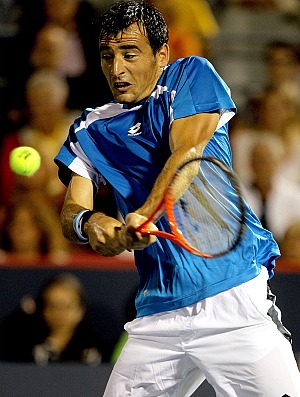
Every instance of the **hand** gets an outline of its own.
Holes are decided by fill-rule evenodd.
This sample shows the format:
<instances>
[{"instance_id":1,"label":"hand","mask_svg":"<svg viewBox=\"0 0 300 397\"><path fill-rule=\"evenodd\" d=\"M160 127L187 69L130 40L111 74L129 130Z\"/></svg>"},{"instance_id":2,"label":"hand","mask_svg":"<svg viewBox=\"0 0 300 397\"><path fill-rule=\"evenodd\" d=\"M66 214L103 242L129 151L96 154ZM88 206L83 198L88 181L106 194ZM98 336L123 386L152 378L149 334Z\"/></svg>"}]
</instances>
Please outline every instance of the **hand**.
<instances>
[{"instance_id":1,"label":"hand","mask_svg":"<svg viewBox=\"0 0 300 397\"><path fill-rule=\"evenodd\" d=\"M125 226L123 226L121 232L121 236L122 244L125 245L128 250L141 250L148 246L156 241L156 237L152 235L143 236L138 232L136 231L137 227L143 223L148 219L144 216L140 215L136 213L129 213L126 218ZM150 224L151 230L157 230L157 228L154 224Z\"/></svg>"},{"instance_id":2,"label":"hand","mask_svg":"<svg viewBox=\"0 0 300 397\"><path fill-rule=\"evenodd\" d=\"M84 231L88 236L90 245L93 250L100 254L104 256L113 256L117 255L121 253L127 248L122 242L122 235L120 231L123 225L120 221L105 215L101 213L95 213L89 219L84 226Z\"/></svg>"}]
</instances>

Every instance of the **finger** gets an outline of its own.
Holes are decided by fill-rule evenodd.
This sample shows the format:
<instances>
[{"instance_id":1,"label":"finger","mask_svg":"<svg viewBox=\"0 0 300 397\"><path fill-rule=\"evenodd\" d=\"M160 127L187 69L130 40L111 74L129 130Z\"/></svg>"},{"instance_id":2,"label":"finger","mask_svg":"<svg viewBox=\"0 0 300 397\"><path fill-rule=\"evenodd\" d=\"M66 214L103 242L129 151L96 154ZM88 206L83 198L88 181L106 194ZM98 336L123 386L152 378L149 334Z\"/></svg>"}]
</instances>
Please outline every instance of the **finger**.
<instances>
[{"instance_id":1,"label":"finger","mask_svg":"<svg viewBox=\"0 0 300 397\"><path fill-rule=\"evenodd\" d=\"M127 228L126 226L126 231L129 235L130 233L131 238L135 241L139 241L143 239L143 238L142 234L136 231L136 228L130 225Z\"/></svg>"},{"instance_id":2,"label":"finger","mask_svg":"<svg viewBox=\"0 0 300 397\"><path fill-rule=\"evenodd\" d=\"M123 226L117 226L116 225L115 230L118 236L118 239L121 245L129 252L133 251L129 248L128 249L126 238L124 237L125 231L125 225L121 225Z\"/></svg>"},{"instance_id":3,"label":"finger","mask_svg":"<svg viewBox=\"0 0 300 397\"><path fill-rule=\"evenodd\" d=\"M135 250L141 250L145 248L157 240L155 236L147 235L149 236L143 236L140 241L136 241L130 240L132 241L128 243L129 247Z\"/></svg>"},{"instance_id":4,"label":"finger","mask_svg":"<svg viewBox=\"0 0 300 397\"><path fill-rule=\"evenodd\" d=\"M99 233L98 232L97 237L98 242L99 242L105 245L106 243L106 239L104 235L104 233Z\"/></svg>"}]
</instances>

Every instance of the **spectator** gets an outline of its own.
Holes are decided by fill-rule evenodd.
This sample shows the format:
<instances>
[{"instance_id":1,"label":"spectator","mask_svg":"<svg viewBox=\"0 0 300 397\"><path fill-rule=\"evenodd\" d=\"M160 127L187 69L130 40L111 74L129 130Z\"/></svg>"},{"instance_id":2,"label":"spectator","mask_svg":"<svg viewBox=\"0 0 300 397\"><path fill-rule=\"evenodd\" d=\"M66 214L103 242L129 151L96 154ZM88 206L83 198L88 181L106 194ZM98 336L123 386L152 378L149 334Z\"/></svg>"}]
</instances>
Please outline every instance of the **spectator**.
<instances>
[{"instance_id":1,"label":"spectator","mask_svg":"<svg viewBox=\"0 0 300 397\"><path fill-rule=\"evenodd\" d=\"M51 70L57 72L61 75L64 76L62 65L65 61L64 59L66 55L66 47L67 33L65 29L57 25L51 24L46 24L37 32L32 50L30 54L30 63L34 70L43 69Z\"/></svg>"},{"instance_id":2,"label":"spectator","mask_svg":"<svg viewBox=\"0 0 300 397\"><path fill-rule=\"evenodd\" d=\"M258 101L257 114L256 119L260 129L268 131L280 135L282 129L289 120L293 119L297 115L298 111L298 107L296 102L279 87L270 86L265 89L259 102Z\"/></svg>"},{"instance_id":3,"label":"spectator","mask_svg":"<svg viewBox=\"0 0 300 397\"><path fill-rule=\"evenodd\" d=\"M286 18L292 21L299 22L300 18L300 5L298 0L287 0L283 2L280 0L274 0L274 2L279 10L283 13Z\"/></svg>"},{"instance_id":4,"label":"spectator","mask_svg":"<svg viewBox=\"0 0 300 397\"><path fill-rule=\"evenodd\" d=\"M288 121L283 127L281 133L281 137L283 141L285 148L286 152L286 156L284 166L282 169L282 173L284 177L296 182L300 185L300 118L296 117Z\"/></svg>"},{"instance_id":5,"label":"spectator","mask_svg":"<svg viewBox=\"0 0 300 397\"><path fill-rule=\"evenodd\" d=\"M249 155L256 138L265 133L281 136L283 130L287 124L297 116L298 108L295 102L278 88L274 87L267 87L258 102L253 103L253 108L249 108L249 112L253 114L253 120L249 124L235 125L231 132L231 139L233 154L233 161L234 167L245 184L251 183L251 171Z\"/></svg>"},{"instance_id":6,"label":"spectator","mask_svg":"<svg viewBox=\"0 0 300 397\"><path fill-rule=\"evenodd\" d=\"M290 102L294 102L296 106L300 107L300 59L299 50L296 45L289 42L281 41L272 41L266 43L261 49L262 57L261 72L264 77L263 82L254 90L254 94L249 93L247 100L246 112L244 112L243 119L247 122L257 122L257 115L256 108L258 108L261 101L266 95L277 92L282 93ZM248 83L248 90L253 84Z\"/></svg>"},{"instance_id":7,"label":"spectator","mask_svg":"<svg viewBox=\"0 0 300 397\"><path fill-rule=\"evenodd\" d=\"M275 87L280 87L285 93L296 101L300 106L300 57L299 50L295 44L282 41L273 41L266 45L266 60L268 84L269 84Z\"/></svg>"},{"instance_id":8,"label":"spectator","mask_svg":"<svg viewBox=\"0 0 300 397\"><path fill-rule=\"evenodd\" d=\"M36 44L32 53L32 61L37 70L31 75L26 84L27 124L14 133L10 134L4 138L1 158L2 172L0 179L1 202L8 203L14 193L20 190L40 190L45 192L50 202L59 212L63 201L65 189L57 178L57 170L53 159L66 137L70 126L73 122L75 117L73 112L68 107L68 101L70 94L68 82L62 75L61 62L63 50L65 46L64 38L66 33L63 28L52 25L46 25L38 32ZM10 151L15 147L21 145L34 146L40 153L42 157L42 170L33 178L17 177L13 174L8 166L8 159ZM102 186L97 195L97 207L109 215L116 216L116 208L112 194L107 186Z\"/></svg>"},{"instance_id":9,"label":"spectator","mask_svg":"<svg viewBox=\"0 0 300 397\"><path fill-rule=\"evenodd\" d=\"M188 0L184 2L180 0L152 0L153 5L160 9L169 27L170 31L169 41L171 57L170 62L182 57L193 55L197 55L205 57L209 56L211 41L219 32L219 26L212 12L208 3L204 0Z\"/></svg>"},{"instance_id":10,"label":"spectator","mask_svg":"<svg viewBox=\"0 0 300 397\"><path fill-rule=\"evenodd\" d=\"M16 88L10 87L11 91L18 99L19 103L16 103L8 112L8 117L12 122L13 125L22 125L22 123L26 122L26 107L27 103L26 90L26 86L30 77L38 71L43 70L57 74L61 78L65 78L69 86L68 90L70 91L70 83L66 78L62 70L62 63L64 58L66 58L66 32L64 28L51 24L46 24L37 32L33 47L29 55L29 59L28 63L30 68L27 73L21 72L16 79ZM26 76L28 76L27 80L25 81ZM22 78L22 82L18 81ZM69 100L69 92L68 94L68 102Z\"/></svg>"},{"instance_id":11,"label":"spectator","mask_svg":"<svg viewBox=\"0 0 300 397\"><path fill-rule=\"evenodd\" d=\"M30 63L32 49L36 46L37 33L48 24L61 28L65 33L64 61L61 67L70 85L70 94L68 106L74 109L82 109L91 104L97 106L112 98L104 78L99 72L98 37L93 32L93 23L97 17L97 10L86 0L65 0L61 1L53 0L27 0L23 1L18 0L17 3L22 11L19 23L19 31L12 43L15 52L9 54L9 61L10 67L7 76L6 103L6 109L10 116L6 128L11 131L22 122L16 117L18 113L9 111L23 109L25 100L23 93L25 83L34 70L34 65Z\"/></svg>"},{"instance_id":12,"label":"spectator","mask_svg":"<svg viewBox=\"0 0 300 397\"><path fill-rule=\"evenodd\" d=\"M300 221L296 220L295 222L292 222L286 230L282 239L280 245L281 254L283 259L289 259L298 260L299 262L299 268L300 266Z\"/></svg>"},{"instance_id":13,"label":"spectator","mask_svg":"<svg viewBox=\"0 0 300 397\"><path fill-rule=\"evenodd\" d=\"M52 206L59 212L62 204L63 196L65 191L58 180L56 168L53 162L53 158L58 149L65 139L70 124L75 116L67 109L66 105L69 93L67 84L64 79L49 71L40 71L33 74L28 81L26 85L26 90L28 123L14 133L10 134L4 138L1 153L1 161L2 172L0 178L1 203L8 204L13 196L21 191L28 191L43 192ZM9 167L9 155L11 150L16 147L22 145L35 147L40 153L42 160L41 168L33 178L29 178L13 174Z\"/></svg>"},{"instance_id":14,"label":"spectator","mask_svg":"<svg viewBox=\"0 0 300 397\"><path fill-rule=\"evenodd\" d=\"M85 318L85 311L86 305L84 288L77 277L68 273L61 273L46 281L35 301L27 297L20 310L7 318L2 325L1 332L1 359L7 361L17 361L34 362L40 365L44 365L54 362L62 362L83 363L97 366L101 361L101 349L96 333Z\"/></svg>"},{"instance_id":15,"label":"spectator","mask_svg":"<svg viewBox=\"0 0 300 397\"><path fill-rule=\"evenodd\" d=\"M71 88L69 106L74 109L83 108L89 103L99 104L101 100L104 102L112 97L106 84L104 78L99 77L99 69L100 61L98 58L98 42L97 37L93 32L93 22L95 22L97 15L96 11L89 2L81 0L44 0L44 21L50 23L57 25L65 29L66 33L66 53L61 67L64 74L69 80ZM102 94L99 97L99 89Z\"/></svg>"},{"instance_id":16,"label":"spectator","mask_svg":"<svg viewBox=\"0 0 300 397\"><path fill-rule=\"evenodd\" d=\"M11 57L15 50L13 43L18 31L18 7L16 7L14 0L7 0L5 1L0 1L0 71L0 128L1 132L0 139L0 145L3 132L6 127L5 122L6 116L5 112L6 108L6 99L8 87L8 76L10 75L11 61Z\"/></svg>"},{"instance_id":17,"label":"spectator","mask_svg":"<svg viewBox=\"0 0 300 397\"><path fill-rule=\"evenodd\" d=\"M291 223L300 218L300 186L281 177L279 172L285 154L283 144L280 138L269 134L263 134L257 138L250 153L250 161L253 173L253 179L251 184L246 186L245 192L245 196L249 204L261 221L264 227L271 231L278 242L280 242Z\"/></svg>"},{"instance_id":18,"label":"spectator","mask_svg":"<svg viewBox=\"0 0 300 397\"><path fill-rule=\"evenodd\" d=\"M35 194L25 194L18 196L18 199L5 208L5 213L2 225L1 243L2 257L7 254L16 256L23 262L42 260L46 255L55 262L68 256L70 245L64 238L62 234L58 214L45 201L42 194L33 193Z\"/></svg>"}]
</instances>

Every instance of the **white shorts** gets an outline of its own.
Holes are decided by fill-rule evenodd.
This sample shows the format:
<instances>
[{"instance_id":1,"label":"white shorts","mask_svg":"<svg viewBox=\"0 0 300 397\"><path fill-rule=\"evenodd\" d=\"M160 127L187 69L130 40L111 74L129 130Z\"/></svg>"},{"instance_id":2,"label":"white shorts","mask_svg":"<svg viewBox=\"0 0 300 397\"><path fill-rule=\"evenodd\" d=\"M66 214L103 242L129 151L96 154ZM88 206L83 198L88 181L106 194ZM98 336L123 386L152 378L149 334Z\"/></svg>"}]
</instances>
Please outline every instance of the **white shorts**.
<instances>
[{"instance_id":1,"label":"white shorts","mask_svg":"<svg viewBox=\"0 0 300 397\"><path fill-rule=\"evenodd\" d=\"M186 397L191 395L205 379L212 385L218 397L300 397L300 376L290 343L279 331L267 313L272 301L266 299L267 291L267 273L264 267L259 276L241 285L187 307L181 309L139 318L125 325L129 338L113 370L103 397Z\"/></svg>"}]
</instances>

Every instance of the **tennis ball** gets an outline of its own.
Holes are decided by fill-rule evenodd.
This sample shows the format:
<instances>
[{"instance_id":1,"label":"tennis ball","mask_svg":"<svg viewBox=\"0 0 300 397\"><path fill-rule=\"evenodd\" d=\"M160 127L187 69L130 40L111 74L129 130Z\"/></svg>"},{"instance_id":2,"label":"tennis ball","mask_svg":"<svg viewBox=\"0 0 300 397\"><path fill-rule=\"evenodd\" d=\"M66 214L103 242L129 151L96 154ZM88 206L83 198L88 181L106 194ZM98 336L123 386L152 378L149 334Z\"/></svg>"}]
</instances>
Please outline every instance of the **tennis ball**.
<instances>
[{"instance_id":1,"label":"tennis ball","mask_svg":"<svg viewBox=\"0 0 300 397\"><path fill-rule=\"evenodd\" d=\"M41 159L40 155L37 150L31 147L25 146L21 146L12 150L10 154L9 161L10 167L13 172L19 175L27 176L31 176L36 173L39 168L41 163Z\"/></svg>"}]
</instances>

